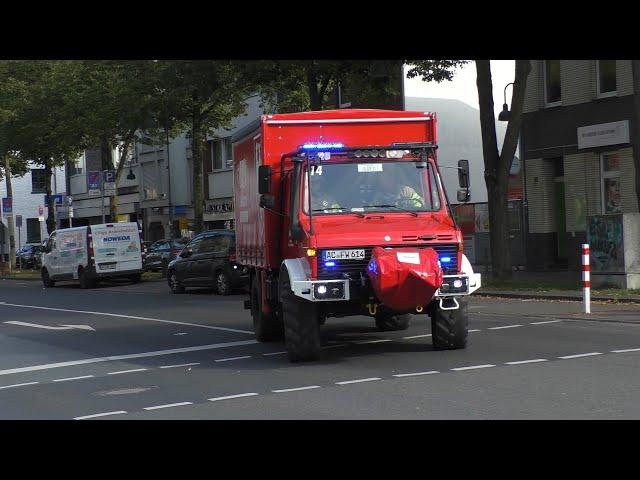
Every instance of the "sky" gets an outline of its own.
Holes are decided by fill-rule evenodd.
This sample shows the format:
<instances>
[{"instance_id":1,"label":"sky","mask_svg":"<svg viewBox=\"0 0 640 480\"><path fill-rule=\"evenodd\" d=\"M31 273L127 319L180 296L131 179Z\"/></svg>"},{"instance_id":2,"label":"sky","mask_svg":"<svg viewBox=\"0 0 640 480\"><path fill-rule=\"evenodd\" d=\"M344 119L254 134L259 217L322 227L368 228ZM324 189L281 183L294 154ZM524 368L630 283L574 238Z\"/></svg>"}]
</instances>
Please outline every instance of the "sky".
<instances>
[{"instance_id":1,"label":"sky","mask_svg":"<svg viewBox=\"0 0 640 480\"><path fill-rule=\"evenodd\" d=\"M444 81L440 83L432 82L424 82L419 78L405 79L405 96L410 97L441 98L456 99L479 109L476 82L476 71L474 62L470 62L461 68L457 69L452 82ZM491 60L491 65L494 101L496 116L501 112L504 99L504 89L506 85L514 80L515 70L515 60ZM512 86L509 86L506 91L507 104L510 106Z\"/></svg>"}]
</instances>

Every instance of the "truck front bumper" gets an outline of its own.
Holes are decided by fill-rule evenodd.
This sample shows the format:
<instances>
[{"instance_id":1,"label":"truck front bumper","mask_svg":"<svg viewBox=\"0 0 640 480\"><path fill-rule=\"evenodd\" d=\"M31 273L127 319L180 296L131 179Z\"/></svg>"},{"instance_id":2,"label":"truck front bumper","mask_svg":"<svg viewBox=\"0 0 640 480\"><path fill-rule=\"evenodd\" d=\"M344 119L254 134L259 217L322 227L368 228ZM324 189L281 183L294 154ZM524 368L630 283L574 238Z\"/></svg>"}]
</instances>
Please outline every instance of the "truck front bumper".
<instances>
[{"instance_id":1,"label":"truck front bumper","mask_svg":"<svg viewBox=\"0 0 640 480\"><path fill-rule=\"evenodd\" d=\"M349 301L350 297L349 280L345 279L343 280L316 280L296 281L292 282L293 289L293 293L297 296L306 300L315 302L336 301Z\"/></svg>"}]
</instances>

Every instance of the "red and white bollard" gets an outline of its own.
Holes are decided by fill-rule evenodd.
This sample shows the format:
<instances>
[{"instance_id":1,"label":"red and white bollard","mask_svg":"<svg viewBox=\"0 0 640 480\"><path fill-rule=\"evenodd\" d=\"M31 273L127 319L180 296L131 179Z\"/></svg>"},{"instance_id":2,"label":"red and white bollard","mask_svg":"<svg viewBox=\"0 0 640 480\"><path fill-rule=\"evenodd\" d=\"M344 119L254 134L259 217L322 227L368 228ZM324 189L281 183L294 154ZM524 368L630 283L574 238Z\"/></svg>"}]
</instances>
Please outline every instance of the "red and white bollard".
<instances>
[{"instance_id":1,"label":"red and white bollard","mask_svg":"<svg viewBox=\"0 0 640 480\"><path fill-rule=\"evenodd\" d=\"M590 255L589 244L582 244L582 271L583 291L583 295L584 313L590 314L590 308Z\"/></svg>"}]
</instances>

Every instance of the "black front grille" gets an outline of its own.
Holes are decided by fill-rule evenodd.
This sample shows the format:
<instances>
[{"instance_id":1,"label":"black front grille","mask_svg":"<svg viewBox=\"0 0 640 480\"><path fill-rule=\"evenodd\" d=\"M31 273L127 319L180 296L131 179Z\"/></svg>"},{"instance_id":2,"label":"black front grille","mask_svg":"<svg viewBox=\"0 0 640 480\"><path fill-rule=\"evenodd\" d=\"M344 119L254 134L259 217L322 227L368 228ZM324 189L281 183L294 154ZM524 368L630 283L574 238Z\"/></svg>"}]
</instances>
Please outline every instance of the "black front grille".
<instances>
[{"instance_id":1,"label":"black front grille","mask_svg":"<svg viewBox=\"0 0 640 480\"><path fill-rule=\"evenodd\" d=\"M332 260L336 265L332 267L325 266L323 249L318 252L318 279L333 279L344 278L344 273L352 279L360 279L360 272L365 272L367 265L371 258L372 246L364 247L365 253L365 258L358 260ZM408 247L417 248L424 248L431 247L436 250L440 258L446 257L450 257L450 262L442 263L443 274L456 274L458 270L457 259L458 244L424 244L422 245L386 245L383 247L400 248ZM352 247L341 247L335 249L354 249L363 247L350 246Z\"/></svg>"}]
</instances>

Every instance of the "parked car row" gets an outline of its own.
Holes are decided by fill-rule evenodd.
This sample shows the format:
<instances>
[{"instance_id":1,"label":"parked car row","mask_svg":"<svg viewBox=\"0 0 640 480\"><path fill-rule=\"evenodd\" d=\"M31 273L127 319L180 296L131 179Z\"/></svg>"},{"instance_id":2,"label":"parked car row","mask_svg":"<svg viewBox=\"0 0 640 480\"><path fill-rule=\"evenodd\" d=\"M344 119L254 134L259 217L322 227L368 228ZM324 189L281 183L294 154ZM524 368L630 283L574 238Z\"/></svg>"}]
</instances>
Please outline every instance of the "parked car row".
<instances>
[{"instance_id":1,"label":"parked car row","mask_svg":"<svg viewBox=\"0 0 640 480\"><path fill-rule=\"evenodd\" d=\"M187 287L207 287L221 295L227 295L237 288L246 288L248 284L248 269L235 263L235 233L230 230L211 230L198 235L191 239L161 240L147 246L141 239L141 232L136 222L87 226L55 230L42 245L27 245L19 252L24 264L40 270L44 286L53 288L58 280L78 280L82 288L94 288L100 279L110 277L123 277L138 283L143 271L162 271L166 273L170 290L174 293L184 293Z\"/></svg>"}]
</instances>

